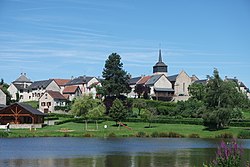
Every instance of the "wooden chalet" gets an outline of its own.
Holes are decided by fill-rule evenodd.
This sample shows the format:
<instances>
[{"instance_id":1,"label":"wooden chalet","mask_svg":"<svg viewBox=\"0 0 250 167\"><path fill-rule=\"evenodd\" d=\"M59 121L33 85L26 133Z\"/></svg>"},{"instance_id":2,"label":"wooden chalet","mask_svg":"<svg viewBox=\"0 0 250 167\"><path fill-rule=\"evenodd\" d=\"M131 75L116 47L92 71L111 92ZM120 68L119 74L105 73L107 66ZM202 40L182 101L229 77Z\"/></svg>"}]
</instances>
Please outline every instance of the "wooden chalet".
<instances>
[{"instance_id":1,"label":"wooden chalet","mask_svg":"<svg viewBox=\"0 0 250 167\"><path fill-rule=\"evenodd\" d=\"M8 106L4 108L0 109L0 123L3 124L8 124L6 123L15 124L40 124L44 123L44 118L45 114L35 109L29 105L28 104L20 103L15 103L13 104Z\"/></svg>"}]
</instances>

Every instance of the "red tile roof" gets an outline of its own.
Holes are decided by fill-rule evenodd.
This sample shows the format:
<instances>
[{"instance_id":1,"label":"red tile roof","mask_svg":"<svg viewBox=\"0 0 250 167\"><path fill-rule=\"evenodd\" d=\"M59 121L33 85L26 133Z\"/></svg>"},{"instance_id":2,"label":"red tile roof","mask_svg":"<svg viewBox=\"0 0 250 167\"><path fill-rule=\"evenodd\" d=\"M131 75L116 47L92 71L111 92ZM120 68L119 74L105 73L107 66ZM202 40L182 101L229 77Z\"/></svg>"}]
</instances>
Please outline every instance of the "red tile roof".
<instances>
[{"instance_id":1,"label":"red tile roof","mask_svg":"<svg viewBox=\"0 0 250 167\"><path fill-rule=\"evenodd\" d=\"M50 90L46 92L54 99L57 99L66 100L66 99L60 92L54 91L53 91Z\"/></svg>"},{"instance_id":2,"label":"red tile roof","mask_svg":"<svg viewBox=\"0 0 250 167\"><path fill-rule=\"evenodd\" d=\"M63 96L67 99L69 99L69 96L71 95L67 94L63 94Z\"/></svg>"},{"instance_id":3,"label":"red tile roof","mask_svg":"<svg viewBox=\"0 0 250 167\"><path fill-rule=\"evenodd\" d=\"M137 84L144 84L152 77L150 76L145 76L143 77L139 80Z\"/></svg>"},{"instance_id":4,"label":"red tile roof","mask_svg":"<svg viewBox=\"0 0 250 167\"><path fill-rule=\"evenodd\" d=\"M63 86L71 80L69 79L53 79L59 86Z\"/></svg>"},{"instance_id":5,"label":"red tile roof","mask_svg":"<svg viewBox=\"0 0 250 167\"><path fill-rule=\"evenodd\" d=\"M77 90L79 86L73 86L75 85L71 86L66 86L63 91L63 94L70 93L75 93Z\"/></svg>"}]
</instances>

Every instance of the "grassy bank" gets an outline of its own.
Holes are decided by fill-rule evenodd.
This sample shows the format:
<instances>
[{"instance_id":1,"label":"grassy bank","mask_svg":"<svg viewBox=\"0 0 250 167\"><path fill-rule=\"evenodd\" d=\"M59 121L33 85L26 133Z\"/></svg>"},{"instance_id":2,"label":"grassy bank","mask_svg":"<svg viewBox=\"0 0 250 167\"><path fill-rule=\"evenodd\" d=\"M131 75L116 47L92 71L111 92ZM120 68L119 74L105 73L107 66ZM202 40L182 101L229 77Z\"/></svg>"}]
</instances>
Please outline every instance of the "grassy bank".
<instances>
[{"instance_id":1,"label":"grassy bank","mask_svg":"<svg viewBox=\"0 0 250 167\"><path fill-rule=\"evenodd\" d=\"M171 124L164 124L156 123L152 124L153 128L144 128L149 125L146 123L136 123L130 122L128 123L124 122L131 130L122 126L119 127L113 126L115 122L108 121L98 124L98 130L96 130L96 124L90 122L86 131L86 127L85 123L78 123L70 122L58 125L51 126L47 126L43 128L30 131L29 129L13 129L8 133L8 137L70 137L68 136L77 137L194 137L207 138L230 137L237 137L240 132L246 129L242 127L230 127L230 128L217 131L210 131L206 130L204 126L200 125L193 125ZM104 125L108 126L105 130Z\"/></svg>"}]
</instances>

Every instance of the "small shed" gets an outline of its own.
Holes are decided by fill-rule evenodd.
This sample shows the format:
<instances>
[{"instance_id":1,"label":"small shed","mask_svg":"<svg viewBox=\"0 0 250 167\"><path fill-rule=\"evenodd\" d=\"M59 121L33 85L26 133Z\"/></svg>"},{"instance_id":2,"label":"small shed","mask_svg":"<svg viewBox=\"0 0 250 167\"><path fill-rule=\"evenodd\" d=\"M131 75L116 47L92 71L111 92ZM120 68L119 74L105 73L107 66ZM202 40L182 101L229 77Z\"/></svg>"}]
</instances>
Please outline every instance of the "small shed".
<instances>
[{"instance_id":1,"label":"small shed","mask_svg":"<svg viewBox=\"0 0 250 167\"><path fill-rule=\"evenodd\" d=\"M27 104L21 103L15 103L13 104L8 106L4 108L0 109L0 123L3 124L11 123L12 124L40 124L44 123L44 118L45 114L41 112Z\"/></svg>"}]
</instances>

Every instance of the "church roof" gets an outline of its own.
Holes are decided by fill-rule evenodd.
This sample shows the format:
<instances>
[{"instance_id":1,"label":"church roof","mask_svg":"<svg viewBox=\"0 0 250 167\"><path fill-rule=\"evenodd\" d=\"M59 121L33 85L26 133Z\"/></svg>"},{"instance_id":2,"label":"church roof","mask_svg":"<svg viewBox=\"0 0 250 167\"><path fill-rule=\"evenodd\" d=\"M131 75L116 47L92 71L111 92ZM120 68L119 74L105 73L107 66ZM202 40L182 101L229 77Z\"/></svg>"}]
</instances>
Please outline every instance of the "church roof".
<instances>
[{"instance_id":1,"label":"church roof","mask_svg":"<svg viewBox=\"0 0 250 167\"><path fill-rule=\"evenodd\" d=\"M131 78L129 81L130 86L131 85L133 85L137 84L137 82L143 77L134 77L136 78Z\"/></svg>"},{"instance_id":2,"label":"church roof","mask_svg":"<svg viewBox=\"0 0 250 167\"><path fill-rule=\"evenodd\" d=\"M32 83L32 81L31 80L27 78L25 73L23 73L25 74L21 73L21 76L14 81L13 83L18 83L16 82L21 83L19 82L23 83L25 82L28 83Z\"/></svg>"},{"instance_id":3,"label":"church roof","mask_svg":"<svg viewBox=\"0 0 250 167\"><path fill-rule=\"evenodd\" d=\"M162 61L161 50L159 50L159 57L158 62L154 65L157 66L161 67L164 66L168 66Z\"/></svg>"},{"instance_id":4,"label":"church roof","mask_svg":"<svg viewBox=\"0 0 250 167\"><path fill-rule=\"evenodd\" d=\"M154 85L159 79L162 75L153 75L146 83L146 85Z\"/></svg>"},{"instance_id":5,"label":"church roof","mask_svg":"<svg viewBox=\"0 0 250 167\"><path fill-rule=\"evenodd\" d=\"M177 74L175 75L169 76L167 77L170 82L175 82L177 77L179 74Z\"/></svg>"}]
</instances>

